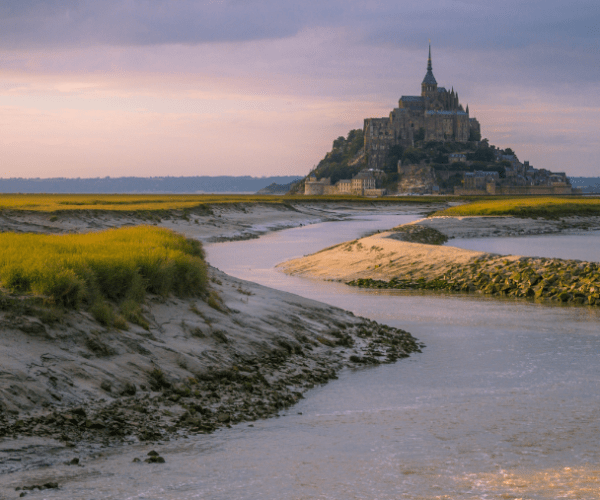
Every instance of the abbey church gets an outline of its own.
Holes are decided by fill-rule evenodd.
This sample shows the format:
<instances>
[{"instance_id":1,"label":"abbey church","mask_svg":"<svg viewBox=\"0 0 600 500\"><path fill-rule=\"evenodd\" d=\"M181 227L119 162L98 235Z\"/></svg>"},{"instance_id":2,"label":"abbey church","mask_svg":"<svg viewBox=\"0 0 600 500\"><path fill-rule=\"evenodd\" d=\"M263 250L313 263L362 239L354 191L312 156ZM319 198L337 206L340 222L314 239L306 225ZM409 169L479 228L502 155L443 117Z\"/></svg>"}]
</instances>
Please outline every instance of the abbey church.
<instances>
[{"instance_id":1,"label":"abbey church","mask_svg":"<svg viewBox=\"0 0 600 500\"><path fill-rule=\"evenodd\" d=\"M391 111L388 118L368 118L364 120L365 152L368 158L368 169L383 169L389 148L398 145L404 147L413 146L416 140L467 142L471 137L480 138L480 126L478 120L469 117L469 108L464 109L459 100L458 95L453 88L449 91L443 87L439 87L432 71L431 48L430 45L427 71L422 83L420 96L401 96L398 107Z\"/></svg>"}]
</instances>

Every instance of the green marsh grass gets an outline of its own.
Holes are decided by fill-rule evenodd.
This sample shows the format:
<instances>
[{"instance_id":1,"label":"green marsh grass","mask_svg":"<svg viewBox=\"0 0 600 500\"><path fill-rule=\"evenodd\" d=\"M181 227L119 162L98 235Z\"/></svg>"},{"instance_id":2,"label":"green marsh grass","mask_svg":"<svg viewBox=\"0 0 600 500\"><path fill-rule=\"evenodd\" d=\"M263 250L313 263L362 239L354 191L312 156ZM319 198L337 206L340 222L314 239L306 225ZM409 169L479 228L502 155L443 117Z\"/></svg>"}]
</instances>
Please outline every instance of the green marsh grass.
<instances>
[{"instance_id":1,"label":"green marsh grass","mask_svg":"<svg viewBox=\"0 0 600 500\"><path fill-rule=\"evenodd\" d=\"M530 218L548 218L552 219L570 216L600 216L600 198L578 197L521 197L517 198L506 198L481 200L435 212L431 215L438 216L512 216Z\"/></svg>"},{"instance_id":2,"label":"green marsh grass","mask_svg":"<svg viewBox=\"0 0 600 500\"><path fill-rule=\"evenodd\" d=\"M150 226L139 226L131 228L114 229L95 233L64 235L55 235L0 233L0 282L3 288L15 294L43 297L48 303L73 309L85 304L97 319L103 324L123 324L123 318L142 325L146 324L139 307L147 292L162 295L174 294L178 296L204 296L207 289L207 269L201 244L169 230ZM111 304L120 304L122 316L113 311Z\"/></svg>"},{"instance_id":3,"label":"green marsh grass","mask_svg":"<svg viewBox=\"0 0 600 500\"><path fill-rule=\"evenodd\" d=\"M446 201L454 198L440 197L395 197L369 198L354 196L306 196L302 195L284 196L262 195L127 195L117 194L113 195L71 194L0 194L0 210L57 213L84 211L109 211L145 213L150 216L152 212L183 211L183 216L187 217L190 210L221 204L249 204L262 203L280 205L285 205L291 202L342 202L349 201L365 203L410 203L415 204ZM51 222L55 220L52 215Z\"/></svg>"}]
</instances>

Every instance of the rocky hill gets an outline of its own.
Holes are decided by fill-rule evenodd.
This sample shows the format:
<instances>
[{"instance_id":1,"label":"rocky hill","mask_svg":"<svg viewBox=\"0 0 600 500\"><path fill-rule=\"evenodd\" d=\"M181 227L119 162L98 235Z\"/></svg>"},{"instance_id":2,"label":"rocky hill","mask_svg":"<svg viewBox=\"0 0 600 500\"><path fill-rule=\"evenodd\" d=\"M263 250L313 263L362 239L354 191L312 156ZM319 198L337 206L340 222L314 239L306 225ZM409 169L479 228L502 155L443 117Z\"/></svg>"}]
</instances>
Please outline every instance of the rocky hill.
<instances>
[{"instance_id":1,"label":"rocky hill","mask_svg":"<svg viewBox=\"0 0 600 500\"><path fill-rule=\"evenodd\" d=\"M318 179L325 178L331 178L332 185L340 179L349 179L356 175L360 170L366 168L366 159L364 151L364 146L363 131L360 129L354 129L349 132L346 138L342 136L338 137L333 143L332 148L319 163L308 175L316 175ZM292 187L291 194L304 194L304 179Z\"/></svg>"},{"instance_id":2,"label":"rocky hill","mask_svg":"<svg viewBox=\"0 0 600 500\"><path fill-rule=\"evenodd\" d=\"M387 151L387 158L383 169L386 175L380 183L391 193L432 193L434 185L438 187L440 193L454 193L454 187L462 184L463 172L481 171L498 172L500 179L505 178L505 170L511 163L501 156L514 156L514 152L510 149L501 150L490 144L486 138L481 141L458 142L416 141L413 147L394 146ZM350 179L367 166L367 154L364 149L364 138L362 129L350 130L346 138L341 136L334 141L331 149L309 175L315 175L317 179L330 178L332 184L341 179ZM292 193L304 193L304 180L292 187ZM462 155L459 160L451 162L450 154ZM399 173L398 166L400 160L403 167Z\"/></svg>"}]
</instances>

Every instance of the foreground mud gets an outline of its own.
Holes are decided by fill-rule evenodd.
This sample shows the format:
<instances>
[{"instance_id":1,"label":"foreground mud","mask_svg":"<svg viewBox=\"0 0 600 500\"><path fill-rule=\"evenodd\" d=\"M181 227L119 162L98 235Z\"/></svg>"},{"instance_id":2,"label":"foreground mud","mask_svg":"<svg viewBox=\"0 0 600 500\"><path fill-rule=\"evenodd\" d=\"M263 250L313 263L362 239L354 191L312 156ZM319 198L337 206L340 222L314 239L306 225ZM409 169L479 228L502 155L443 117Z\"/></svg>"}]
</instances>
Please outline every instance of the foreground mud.
<instances>
[{"instance_id":1,"label":"foreground mud","mask_svg":"<svg viewBox=\"0 0 600 500\"><path fill-rule=\"evenodd\" d=\"M160 442L197 433L206 433L241 422L270 417L298 401L306 391L333 378L341 368L392 362L424 347L407 332L377 324L340 309L227 276L216 269L210 269L212 294L205 300L149 297L143 307L144 321L121 330L101 326L89 313L49 308L24 298L0 294L0 473L61 465L71 456L84 457L108 446L140 442ZM242 204L201 207L195 210L146 213L100 212L31 213L3 211L0 215L0 231L65 234L142 224L163 226L204 242L255 238L270 231L331 220L343 220L357 213L417 212L433 208L330 203L301 203L293 205ZM52 474L39 487L54 481ZM26 493L35 485L21 485Z\"/></svg>"},{"instance_id":2,"label":"foreground mud","mask_svg":"<svg viewBox=\"0 0 600 500\"><path fill-rule=\"evenodd\" d=\"M220 427L272 416L293 404L310 388L336 377L336 372L344 367L391 362L419 351L422 346L407 332L378 324L333 307L231 277L211 268L213 301L152 298L144 309L149 329L130 324L128 331L108 329L98 324L85 312L50 313L42 308L4 302L4 310L0 315L3 331L0 341L2 360L0 387L0 473L39 465L37 456L24 453L17 444L23 439L36 438L38 447L75 448L83 453L93 442L108 445L125 442L156 441L197 433L209 433Z\"/></svg>"}]
</instances>

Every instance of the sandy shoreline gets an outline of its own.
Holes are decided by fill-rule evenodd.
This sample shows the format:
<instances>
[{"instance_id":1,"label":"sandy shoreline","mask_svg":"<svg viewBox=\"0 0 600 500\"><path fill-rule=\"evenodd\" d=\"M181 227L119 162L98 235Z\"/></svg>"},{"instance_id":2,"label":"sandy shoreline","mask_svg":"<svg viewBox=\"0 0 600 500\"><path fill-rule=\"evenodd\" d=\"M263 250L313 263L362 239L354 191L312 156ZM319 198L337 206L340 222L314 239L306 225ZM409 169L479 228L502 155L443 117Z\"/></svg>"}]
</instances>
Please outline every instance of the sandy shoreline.
<instances>
[{"instance_id":1,"label":"sandy shoreline","mask_svg":"<svg viewBox=\"0 0 600 500\"><path fill-rule=\"evenodd\" d=\"M150 319L149 331L132 325L128 331L101 329L86 312L69 312L59 323L49 325L32 316L2 317L2 408L0 430L5 437L0 443L0 471L5 472L30 466L20 452L19 436L38 437L38 445L67 447L71 455L95 449L93 443L116 444L123 442L156 441L189 434L210 432L218 427L270 416L297 401L305 391L334 377L339 369L364 363L392 362L420 348L413 338L403 331L381 326L340 309L231 277L211 268L212 286L224 301L219 311L199 299L150 299L146 307L146 317Z\"/></svg>"},{"instance_id":2,"label":"sandy shoreline","mask_svg":"<svg viewBox=\"0 0 600 500\"><path fill-rule=\"evenodd\" d=\"M308 256L288 261L278 265L281 270L290 275L315 277L327 280L348 281L364 278L379 279L390 279L397 276L434 278L446 272L454 265L465 265L473 259L488 255L481 252L446 246L431 245L395 240L393 231L389 231L337 245Z\"/></svg>"}]
</instances>

